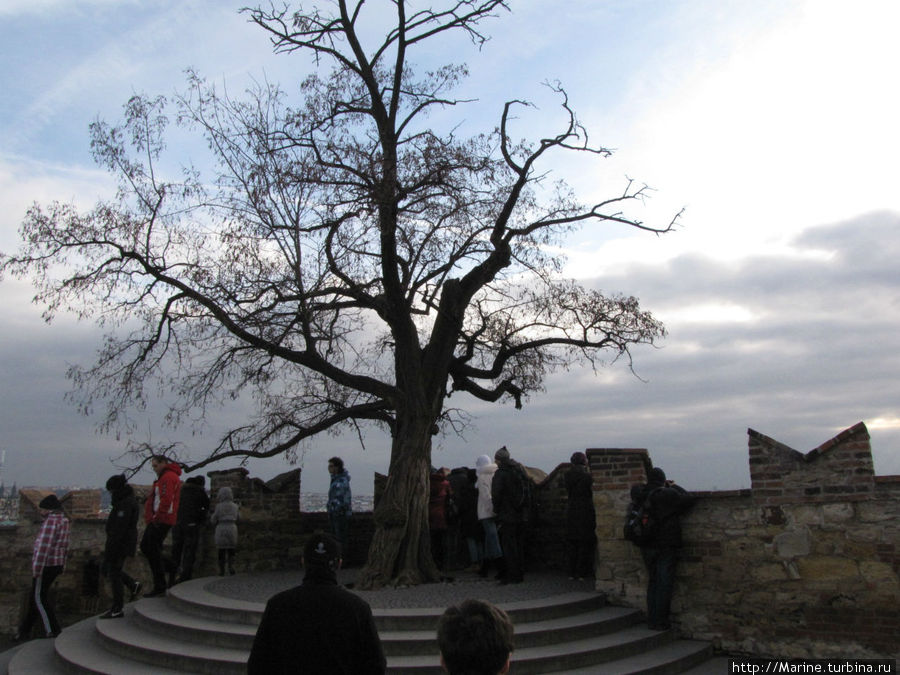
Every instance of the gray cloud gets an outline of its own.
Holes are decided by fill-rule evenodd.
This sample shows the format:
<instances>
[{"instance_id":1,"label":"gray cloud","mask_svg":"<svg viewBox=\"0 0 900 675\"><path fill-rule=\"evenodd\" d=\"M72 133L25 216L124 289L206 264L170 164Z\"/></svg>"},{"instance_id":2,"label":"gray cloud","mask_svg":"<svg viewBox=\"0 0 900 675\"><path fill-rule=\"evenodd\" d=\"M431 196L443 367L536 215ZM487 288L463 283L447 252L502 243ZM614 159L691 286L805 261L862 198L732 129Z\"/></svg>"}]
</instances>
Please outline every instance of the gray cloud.
<instances>
[{"instance_id":1,"label":"gray cloud","mask_svg":"<svg viewBox=\"0 0 900 675\"><path fill-rule=\"evenodd\" d=\"M643 447L682 484L694 489L748 487L746 429L752 427L805 453L856 422L894 418L895 427L871 427L876 469L881 474L900 474L900 337L900 281L895 262L900 251L900 215L875 214L807 231L794 243L799 251L828 251L829 258L764 257L729 264L697 256L679 258L659 267L636 266L619 275L589 281L592 286L639 295L645 309L675 317L667 323L670 334L659 349L641 348L635 351L636 379L621 361L595 374L582 368L550 377L545 394L533 396L521 412L508 405L487 405L463 396L450 398L450 404L470 412L473 424L461 438L453 434L435 438L434 464L447 466L474 465L474 458L506 444L526 463L549 471L575 451L590 447ZM2 330L0 412L6 434L7 483L74 482L97 485L111 470L109 458L119 454L124 442L94 434L92 424L62 401L66 363L89 363L98 338L96 330L64 320L49 327L24 316ZM387 470L389 437L373 430L365 435L366 451L352 435L314 439L303 455L305 489L320 491L327 486L324 460L335 453L347 459L357 492L370 493L372 472ZM686 321L678 310L698 305L745 307L755 318L745 321ZM238 409L210 412L206 435L175 434L195 458ZM251 472L266 479L290 467L278 460L251 462Z\"/></svg>"}]
</instances>

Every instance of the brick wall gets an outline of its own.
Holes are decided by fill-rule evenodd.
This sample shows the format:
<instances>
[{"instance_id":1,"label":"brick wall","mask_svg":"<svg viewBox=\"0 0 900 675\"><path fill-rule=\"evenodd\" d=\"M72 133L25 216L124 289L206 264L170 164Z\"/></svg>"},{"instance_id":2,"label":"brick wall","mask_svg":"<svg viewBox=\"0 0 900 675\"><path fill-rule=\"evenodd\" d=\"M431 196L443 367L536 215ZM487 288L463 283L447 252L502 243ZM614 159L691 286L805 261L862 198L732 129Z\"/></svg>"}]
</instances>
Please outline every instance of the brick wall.
<instances>
[{"instance_id":1,"label":"brick wall","mask_svg":"<svg viewBox=\"0 0 900 675\"><path fill-rule=\"evenodd\" d=\"M699 493L696 507L683 519L685 540L673 604L677 627L685 636L712 641L725 651L784 657L854 657L898 656L900 644L900 477L875 477L867 429L860 423L804 455L756 432L748 432L752 486L749 490ZM616 603L642 608L646 578L637 548L621 539L621 526L632 474L626 479L625 467L634 468L642 452L605 449L587 451L596 482L605 483L606 490L596 493L598 520L598 587Z\"/></svg>"},{"instance_id":2,"label":"brick wall","mask_svg":"<svg viewBox=\"0 0 900 675\"><path fill-rule=\"evenodd\" d=\"M676 627L684 636L710 641L725 651L777 657L833 657L898 656L900 622L900 476L875 476L867 429L860 423L804 455L750 429L749 434L750 490L700 492L698 503L684 519L685 540L673 604ZM238 572L296 568L307 535L328 529L326 513L303 513L299 470L262 482L241 469L209 473L211 496L228 484L240 505ZM644 482L653 460L646 449L598 448L586 451L593 477L597 527L596 586L615 604L643 608L646 578L638 549L622 539L621 530L631 484ZM104 540L103 515L98 517L99 490L63 496L63 505L74 512L69 566L55 586L63 622L101 612L110 603L105 582L92 596L87 571L100 560ZM40 522L35 505L47 491L33 490L21 494L19 524L0 528L0 630L14 631L22 598L30 583L31 544ZM528 569L563 569L566 496L562 481L569 464L562 464L536 483L537 513L529 536ZM344 556L347 566L362 566L374 528L372 513L354 513L350 528L351 541ZM217 574L212 528L208 528L198 555L197 576ZM150 580L145 559L139 555L125 566L137 579ZM668 467L672 479L691 467ZM141 500L149 487L134 486ZM382 477L376 475L374 490L378 494Z\"/></svg>"}]
</instances>

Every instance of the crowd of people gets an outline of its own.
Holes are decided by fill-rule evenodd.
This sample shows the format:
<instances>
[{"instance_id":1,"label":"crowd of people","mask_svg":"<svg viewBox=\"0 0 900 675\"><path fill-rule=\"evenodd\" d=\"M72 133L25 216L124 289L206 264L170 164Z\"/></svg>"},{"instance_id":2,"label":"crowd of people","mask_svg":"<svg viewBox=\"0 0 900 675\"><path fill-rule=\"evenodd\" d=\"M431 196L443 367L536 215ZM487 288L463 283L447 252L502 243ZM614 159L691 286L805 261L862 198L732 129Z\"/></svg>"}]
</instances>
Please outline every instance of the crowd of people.
<instances>
[{"instance_id":1,"label":"crowd of people","mask_svg":"<svg viewBox=\"0 0 900 675\"><path fill-rule=\"evenodd\" d=\"M302 584L269 599L254 642L248 667L250 673L295 672L297 661L310 664L308 672L383 673L386 662L369 605L336 582L348 538L352 509L350 476L339 456L328 459L330 483L327 505L330 534L316 534L307 540L303 556L305 575ZM432 557L441 580L452 580L448 572L459 567L458 553L465 550L467 569L486 577L493 571L499 584L523 583L529 524L534 515L533 482L525 469L504 446L493 454L477 456L474 468L432 469L429 479L429 520ZM213 525L219 575L234 574L240 509L229 486L218 489L213 507L201 475L181 481L182 466L159 454L149 461L156 477L142 509L146 526L139 546L151 570L152 588L143 597L163 596L169 587L192 578L202 528L208 522ZM649 471L647 483L632 487L632 508L652 513L656 529L652 540L639 542L648 575L647 618L650 629L668 630L678 551L682 543L680 517L695 501L657 467ZM437 629L442 665L448 673L507 673L514 629L505 612L482 600L468 600L444 612ZM51 494L38 503L42 521L32 550L32 592L14 640L26 639L38 625L42 637L55 637L62 630L47 592L66 564L70 525L58 498ZM110 476L105 485L111 496L102 568L110 586L112 605L99 619L123 618L126 590L131 601L140 595L144 585L124 571L125 561L137 553L140 506L124 474ZM593 577L596 527L592 479L585 453L575 452L563 480L567 494L565 538L567 572L573 580ZM164 541L172 530L171 556L164 555Z\"/></svg>"}]
</instances>

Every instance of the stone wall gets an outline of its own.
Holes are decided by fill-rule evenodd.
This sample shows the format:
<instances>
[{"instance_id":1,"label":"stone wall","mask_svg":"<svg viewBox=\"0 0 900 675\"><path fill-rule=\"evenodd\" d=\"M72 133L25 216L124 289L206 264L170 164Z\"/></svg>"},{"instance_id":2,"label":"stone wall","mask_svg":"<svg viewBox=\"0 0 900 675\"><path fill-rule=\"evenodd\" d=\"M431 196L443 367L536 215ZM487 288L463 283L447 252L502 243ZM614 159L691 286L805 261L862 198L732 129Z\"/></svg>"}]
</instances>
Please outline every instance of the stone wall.
<instances>
[{"instance_id":1,"label":"stone wall","mask_svg":"<svg viewBox=\"0 0 900 675\"><path fill-rule=\"evenodd\" d=\"M776 657L898 657L900 624L900 476L875 477L867 429L860 423L804 455L756 432L749 431L750 490L699 492L697 505L684 519L685 541L673 605L676 629L686 637L711 641L723 651ZM266 482L250 477L243 468L209 473L212 499L221 486L230 486L241 507L237 572L298 568L302 545L311 532L328 530L327 514L303 512L299 469ZM588 450L597 516L597 589L606 593L612 603L643 608L646 578L638 549L622 538L621 530L631 485L644 482L653 462L646 449L606 448ZM99 489L67 494L61 501L73 520L69 567L54 586L63 624L103 611L110 601L106 582L97 582L96 573L103 546L105 514L99 514ZM0 631L13 632L30 578L31 546L40 522L36 504L48 491L21 491L18 525L0 528ZM547 476L539 475L534 492L537 506L531 525L527 552L529 570L563 570L566 496L562 478L570 465L562 463ZM372 513L354 511L345 565L362 566L375 527ZM209 527L199 550L196 576L217 574L216 553ZM145 582L151 578L144 557L128 560L126 570ZM675 481L691 467L664 467ZM376 475L374 489L378 496L384 478ZM135 486L141 500L149 486Z\"/></svg>"},{"instance_id":2,"label":"stone wall","mask_svg":"<svg viewBox=\"0 0 900 675\"><path fill-rule=\"evenodd\" d=\"M750 490L699 493L698 505L683 519L685 542L673 605L676 627L687 637L712 641L724 651L778 657L897 657L900 631L900 476L875 477L868 432L860 423L804 455L754 431L749 431ZM595 481L598 528L597 587L618 604L643 607L646 578L638 549L622 539L621 528L631 483L643 482L652 463L646 450L599 449L587 451ZM668 467L669 477L678 480L678 467Z\"/></svg>"},{"instance_id":3,"label":"stone wall","mask_svg":"<svg viewBox=\"0 0 900 675\"><path fill-rule=\"evenodd\" d=\"M231 487L235 500L240 504L239 541L235 567L239 573L298 568L303 545L311 533L328 530L327 513L300 511L300 470L291 471L266 482L249 476L244 468L208 473L213 508L218 488ZM66 569L54 584L52 591L60 621L64 626L104 611L111 603L108 584L99 574L105 540L106 513L100 512L101 490L74 490L60 499L71 522L69 555ZM19 521L13 526L0 526L0 631L9 634L15 632L31 582L31 559L33 542L42 521L36 505L51 490L23 488L20 492ZM352 538L344 555L346 567L361 566L364 562L374 528L372 514L354 512L349 530ZM206 527L197 555L195 576L210 576L218 573L212 527ZM125 570L149 587L151 575L145 558L139 553L126 561ZM149 493L150 486L134 485L140 505ZM170 535L166 542L166 552L172 547ZM138 536L142 535L144 523L141 517Z\"/></svg>"}]
</instances>

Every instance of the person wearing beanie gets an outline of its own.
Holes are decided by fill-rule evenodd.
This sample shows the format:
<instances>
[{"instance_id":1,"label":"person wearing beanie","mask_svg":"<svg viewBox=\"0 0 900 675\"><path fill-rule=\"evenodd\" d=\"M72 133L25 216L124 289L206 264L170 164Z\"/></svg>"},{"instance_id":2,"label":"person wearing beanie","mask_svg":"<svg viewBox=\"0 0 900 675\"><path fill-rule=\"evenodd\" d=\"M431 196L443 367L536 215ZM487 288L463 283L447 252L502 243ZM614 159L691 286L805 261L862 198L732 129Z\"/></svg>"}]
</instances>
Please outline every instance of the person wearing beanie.
<instances>
[{"instance_id":1,"label":"person wearing beanie","mask_svg":"<svg viewBox=\"0 0 900 675\"><path fill-rule=\"evenodd\" d=\"M16 642L29 638L35 621L39 621L44 637L54 638L62 631L52 605L49 601L48 592L53 582L64 571L69 543L69 521L63 512L61 502L55 494L50 494L42 499L37 506L43 519L34 543L32 559L32 587L27 610L12 640Z\"/></svg>"},{"instance_id":2,"label":"person wearing beanie","mask_svg":"<svg viewBox=\"0 0 900 675\"><path fill-rule=\"evenodd\" d=\"M587 465L587 458L583 452L575 452L571 457L571 466L563 477L567 493L566 530L567 560L568 574L571 579L588 579L593 577L593 563L596 544L596 518L593 500L592 477Z\"/></svg>"},{"instance_id":3,"label":"person wearing beanie","mask_svg":"<svg viewBox=\"0 0 900 675\"><path fill-rule=\"evenodd\" d=\"M179 497L179 503L176 521L173 531L172 559L178 568L178 577L175 583L188 580L192 578L194 564L202 530L207 520L210 506L210 500L205 488L205 478L202 474L185 479Z\"/></svg>"},{"instance_id":4,"label":"person wearing beanie","mask_svg":"<svg viewBox=\"0 0 900 675\"><path fill-rule=\"evenodd\" d=\"M497 569L498 575L502 575L503 565L503 557L491 495L492 481L498 466L486 455L481 455L476 460L476 486L478 493L477 515L484 532L484 549L481 567L479 573L482 577L486 577L493 564Z\"/></svg>"},{"instance_id":5,"label":"person wearing beanie","mask_svg":"<svg viewBox=\"0 0 900 675\"><path fill-rule=\"evenodd\" d=\"M153 588L151 592L146 593L145 597L165 596L167 585L167 575L170 582L174 582L177 566L173 561L163 555L163 545L169 531L176 522L181 486L180 476L182 472L181 466L162 455L154 455L151 459L151 466L157 477L144 506L144 514L146 525L140 544L140 550L146 557L153 576Z\"/></svg>"},{"instance_id":6,"label":"person wearing beanie","mask_svg":"<svg viewBox=\"0 0 900 675\"><path fill-rule=\"evenodd\" d=\"M494 459L497 465L491 484L491 496L493 508L498 524L505 569L504 574L500 580L500 584L521 583L524 578L524 556L525 540L526 482L530 480L521 465L510 457L509 450L505 446L496 451Z\"/></svg>"},{"instance_id":7,"label":"person wearing beanie","mask_svg":"<svg viewBox=\"0 0 900 675\"><path fill-rule=\"evenodd\" d=\"M367 602L338 584L337 573L341 566L341 545L330 534L314 534L305 543L303 557L305 575L301 585L277 594L268 601L252 645L247 668L248 675L276 675L300 672L313 674L354 675L383 674L386 668L386 661L371 609Z\"/></svg>"},{"instance_id":8,"label":"person wearing beanie","mask_svg":"<svg viewBox=\"0 0 900 675\"><path fill-rule=\"evenodd\" d=\"M102 571L109 581L113 600L111 607L99 618L104 619L122 618L124 614L124 589L128 588L132 601L141 592L142 584L123 571L126 558L135 556L137 545L137 525L140 511L133 489L128 483L124 474L110 476L106 483L106 488L111 494L111 509L106 522L106 538Z\"/></svg>"},{"instance_id":9,"label":"person wearing beanie","mask_svg":"<svg viewBox=\"0 0 900 675\"><path fill-rule=\"evenodd\" d=\"M654 540L641 546L641 554L648 573L647 602L648 628L655 630L667 630L671 627L670 616L678 551L682 544L682 530L679 517L694 504L695 498L682 488L666 478L665 472L660 467L653 467L648 474L648 483L641 489L638 503L648 502L650 513L659 524Z\"/></svg>"}]
</instances>

